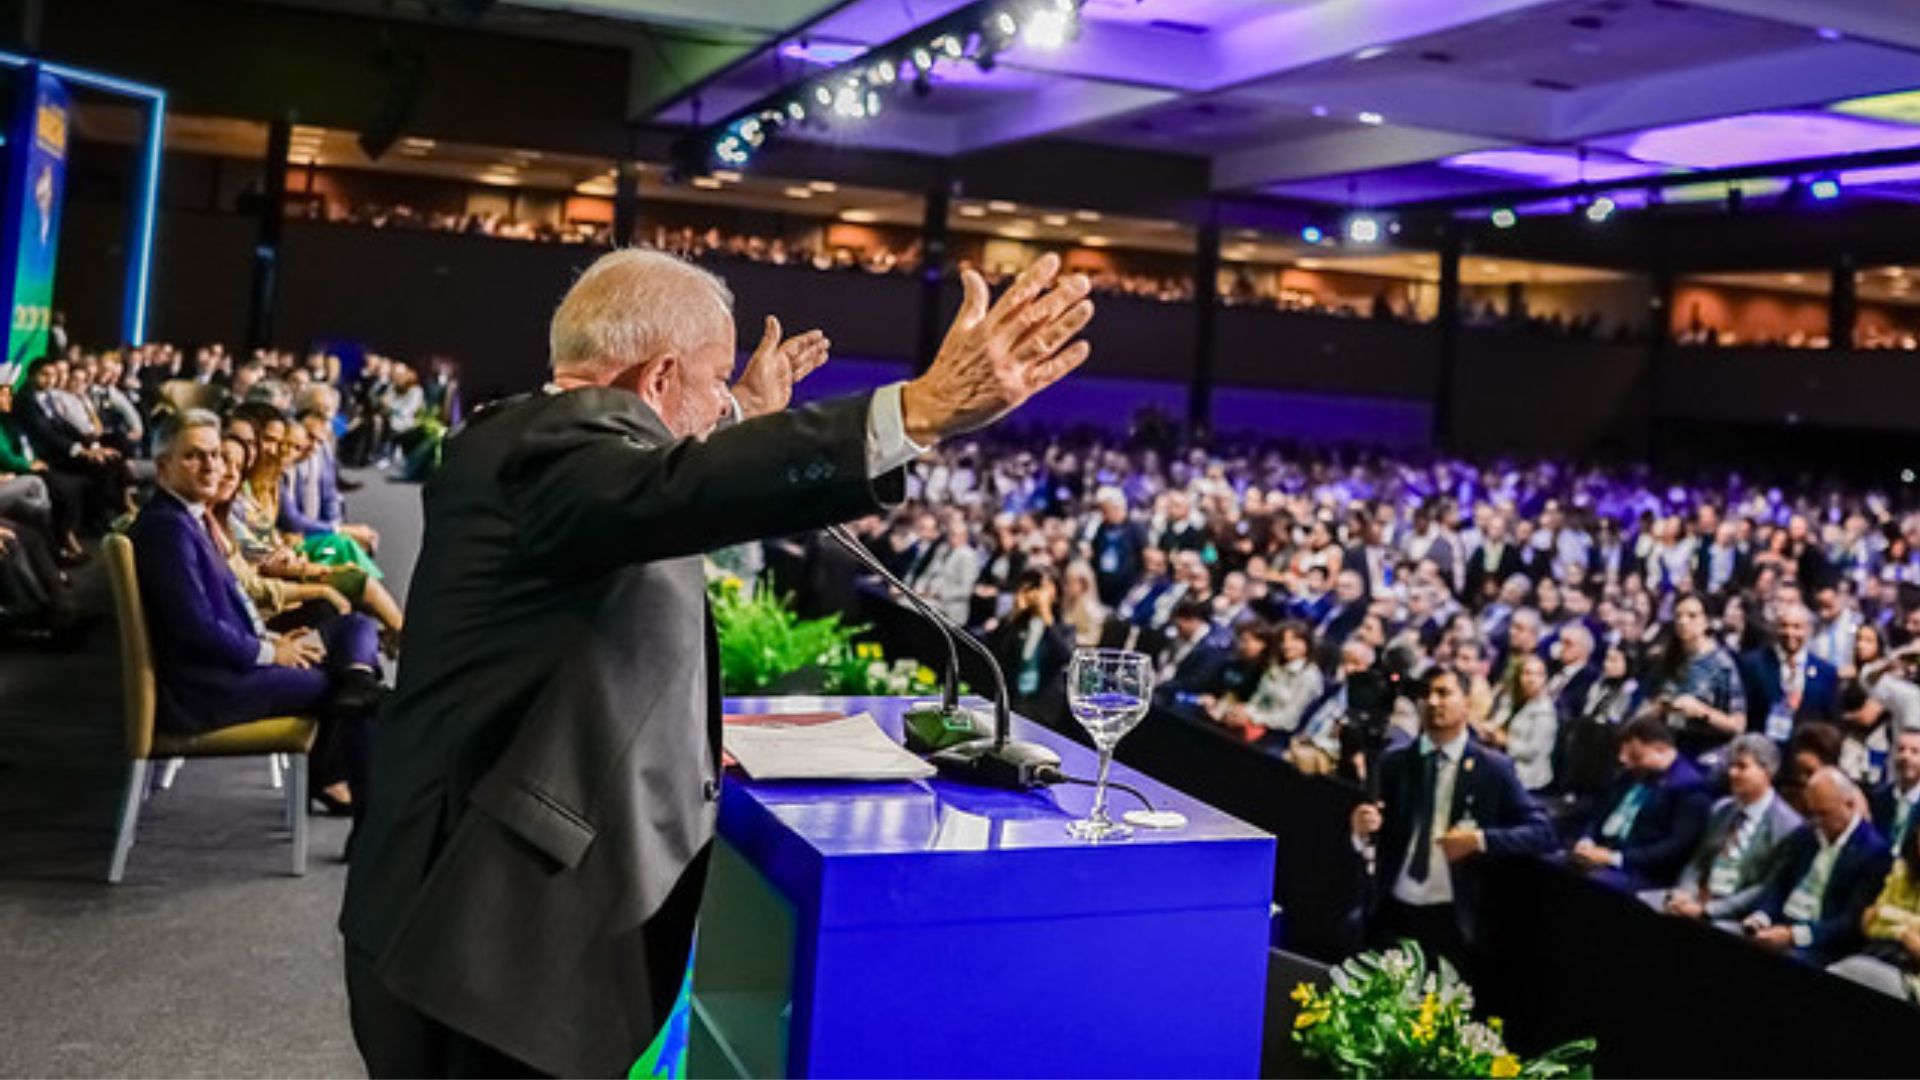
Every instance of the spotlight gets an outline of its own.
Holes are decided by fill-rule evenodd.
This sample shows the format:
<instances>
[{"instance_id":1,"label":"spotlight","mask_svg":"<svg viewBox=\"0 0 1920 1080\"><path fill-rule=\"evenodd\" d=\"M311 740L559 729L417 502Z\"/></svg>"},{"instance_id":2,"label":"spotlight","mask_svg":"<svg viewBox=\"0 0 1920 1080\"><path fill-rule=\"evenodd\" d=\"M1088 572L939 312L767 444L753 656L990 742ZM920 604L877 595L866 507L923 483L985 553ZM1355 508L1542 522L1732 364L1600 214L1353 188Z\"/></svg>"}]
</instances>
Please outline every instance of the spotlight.
<instances>
[{"instance_id":1,"label":"spotlight","mask_svg":"<svg viewBox=\"0 0 1920 1080\"><path fill-rule=\"evenodd\" d=\"M806 119L807 113L804 105L799 100L789 101L786 107L787 116L794 122L802 122Z\"/></svg>"},{"instance_id":2,"label":"spotlight","mask_svg":"<svg viewBox=\"0 0 1920 1080\"><path fill-rule=\"evenodd\" d=\"M868 117L877 116L882 110L882 99L876 91L868 90L865 99L865 112Z\"/></svg>"},{"instance_id":3,"label":"spotlight","mask_svg":"<svg viewBox=\"0 0 1920 1080\"><path fill-rule=\"evenodd\" d=\"M948 34L936 39L932 44L934 48L944 54L947 59L960 59L964 54L964 47L962 42L958 37Z\"/></svg>"},{"instance_id":4,"label":"spotlight","mask_svg":"<svg viewBox=\"0 0 1920 1080\"><path fill-rule=\"evenodd\" d=\"M1490 215L1490 221L1497 229L1511 229L1517 224L1517 214L1512 209L1503 207L1494 210Z\"/></svg>"},{"instance_id":5,"label":"spotlight","mask_svg":"<svg viewBox=\"0 0 1920 1080\"><path fill-rule=\"evenodd\" d=\"M896 81L898 76L897 61L889 59L870 68L867 75L868 81L877 88L890 85Z\"/></svg>"},{"instance_id":6,"label":"spotlight","mask_svg":"<svg viewBox=\"0 0 1920 1080\"><path fill-rule=\"evenodd\" d=\"M1050 8L1036 11L1029 17L1025 33L1025 42L1035 48L1044 50L1061 48L1072 38L1075 28L1073 17L1067 12L1057 8Z\"/></svg>"},{"instance_id":7,"label":"spotlight","mask_svg":"<svg viewBox=\"0 0 1920 1080\"><path fill-rule=\"evenodd\" d=\"M1378 219L1369 215L1358 215L1349 220L1346 231L1347 237L1352 243L1365 245L1377 243L1381 236L1381 225Z\"/></svg>"},{"instance_id":8,"label":"spotlight","mask_svg":"<svg viewBox=\"0 0 1920 1080\"><path fill-rule=\"evenodd\" d=\"M915 48L910 55L910 62L916 68L917 72L924 75L933 68L935 60L928 48Z\"/></svg>"},{"instance_id":9,"label":"spotlight","mask_svg":"<svg viewBox=\"0 0 1920 1080\"><path fill-rule=\"evenodd\" d=\"M1841 194L1841 183L1837 178L1829 176L1816 179L1810 184L1808 189L1809 193L1814 200L1823 202L1837 200Z\"/></svg>"},{"instance_id":10,"label":"spotlight","mask_svg":"<svg viewBox=\"0 0 1920 1080\"><path fill-rule=\"evenodd\" d=\"M1319 245L1325 240L1325 232L1317 226L1309 225L1301 230L1300 235L1303 241L1310 245Z\"/></svg>"},{"instance_id":11,"label":"spotlight","mask_svg":"<svg viewBox=\"0 0 1920 1080\"><path fill-rule=\"evenodd\" d=\"M834 100L833 92L826 85L817 85L814 90L814 96L817 103L823 107L831 106Z\"/></svg>"},{"instance_id":12,"label":"spotlight","mask_svg":"<svg viewBox=\"0 0 1920 1080\"><path fill-rule=\"evenodd\" d=\"M1003 10L994 14L989 20L988 27L1004 38L1010 38L1016 35L1019 29L1017 21L1011 12Z\"/></svg>"},{"instance_id":13,"label":"spotlight","mask_svg":"<svg viewBox=\"0 0 1920 1080\"><path fill-rule=\"evenodd\" d=\"M1588 205L1584 212L1586 217L1589 221L1597 224L1606 222L1612 215L1616 208L1614 201L1605 196L1601 196Z\"/></svg>"}]
</instances>

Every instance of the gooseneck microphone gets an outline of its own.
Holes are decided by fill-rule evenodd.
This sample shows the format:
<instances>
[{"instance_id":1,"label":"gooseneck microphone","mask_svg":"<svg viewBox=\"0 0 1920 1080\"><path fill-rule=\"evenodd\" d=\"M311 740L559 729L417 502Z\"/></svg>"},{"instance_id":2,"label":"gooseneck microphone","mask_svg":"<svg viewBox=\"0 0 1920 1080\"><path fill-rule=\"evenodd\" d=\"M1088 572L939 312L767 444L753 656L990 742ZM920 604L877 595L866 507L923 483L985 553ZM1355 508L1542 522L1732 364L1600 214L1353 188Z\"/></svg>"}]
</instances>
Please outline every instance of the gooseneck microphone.
<instances>
[{"instance_id":1,"label":"gooseneck microphone","mask_svg":"<svg viewBox=\"0 0 1920 1080\"><path fill-rule=\"evenodd\" d=\"M983 659L995 684L995 712L990 734L935 753L927 759L946 775L985 786L1022 790L1055 782L1061 758L1050 749L1033 743L1010 739L1010 704L1004 673L993 653L964 629L908 587L843 526L834 525L823 531L865 568L895 589L910 607L939 630L947 646L948 664L943 683L942 715L957 727L982 728L977 719L958 702L959 665L956 643L963 643Z\"/></svg>"}]
</instances>

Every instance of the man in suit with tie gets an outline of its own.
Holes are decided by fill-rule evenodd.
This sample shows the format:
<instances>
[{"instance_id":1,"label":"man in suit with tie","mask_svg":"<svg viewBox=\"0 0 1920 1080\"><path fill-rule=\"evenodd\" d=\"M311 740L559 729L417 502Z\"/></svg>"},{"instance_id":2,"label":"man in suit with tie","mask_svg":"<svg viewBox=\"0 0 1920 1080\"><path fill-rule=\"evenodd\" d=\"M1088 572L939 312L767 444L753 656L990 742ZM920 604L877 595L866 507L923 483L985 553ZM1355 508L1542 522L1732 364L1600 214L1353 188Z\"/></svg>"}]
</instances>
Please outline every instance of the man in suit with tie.
<instances>
[{"instance_id":1,"label":"man in suit with tie","mask_svg":"<svg viewBox=\"0 0 1920 1080\"><path fill-rule=\"evenodd\" d=\"M1740 924L1751 940L1760 946L1824 966L1855 950L1863 940L1862 915L1878 894L1890 869L1892 854L1884 839L1859 809L1862 796L1857 786L1837 768L1825 767L1816 773L1806 788L1807 823L1786 842L1783 856L1758 905Z\"/></svg>"},{"instance_id":2,"label":"man in suit with tie","mask_svg":"<svg viewBox=\"0 0 1920 1080\"><path fill-rule=\"evenodd\" d=\"M1652 906L1682 917L1713 920L1736 918L1756 908L1785 851L1784 841L1802 824L1802 819L1773 789L1772 778L1779 766L1780 756L1776 745L1761 735L1750 733L1738 737L1729 745L1727 779L1731 794L1714 805L1701 841L1671 890L1651 890L1640 895Z\"/></svg>"},{"instance_id":3,"label":"man in suit with tie","mask_svg":"<svg viewBox=\"0 0 1920 1080\"><path fill-rule=\"evenodd\" d=\"M1739 662L1746 687L1747 731L1763 734L1782 747L1801 723L1816 720L1831 723L1837 721L1839 677L1834 667L1808 649L1812 622L1810 613L1803 605L1792 604L1779 611L1775 620L1775 644L1743 654Z\"/></svg>"},{"instance_id":4,"label":"man in suit with tie","mask_svg":"<svg viewBox=\"0 0 1920 1080\"><path fill-rule=\"evenodd\" d=\"M1868 802L1873 822L1887 839L1891 848L1898 852L1907 834L1920 825L1920 729L1905 729L1895 733L1895 744L1889 758L1889 780L1869 793Z\"/></svg>"},{"instance_id":5,"label":"man in suit with tie","mask_svg":"<svg viewBox=\"0 0 1920 1080\"><path fill-rule=\"evenodd\" d=\"M1523 570L1519 551L1506 537L1507 521L1504 513L1496 510L1489 513L1483 532L1483 542L1468 556L1464 579L1463 598L1469 605L1492 598L1495 589Z\"/></svg>"},{"instance_id":6,"label":"man in suit with tie","mask_svg":"<svg viewBox=\"0 0 1920 1080\"><path fill-rule=\"evenodd\" d=\"M1093 317L1089 282L1044 254L993 303L983 277L963 270L963 304L930 367L912 381L789 411L793 382L826 361L827 343L817 332L785 340L774 318L737 383L732 294L717 276L656 250L622 249L603 255L575 281L551 320L549 387L475 417L445 444L441 468L423 491L427 537L409 594L407 660L382 725L371 805L355 844L342 915L349 1003L357 1043L372 1075L625 1075L665 1028L683 987L713 839L720 777L721 700L717 648L698 554L718 547L859 518L905 497L905 465L943 439L986 426L1081 364L1090 346L1074 339Z\"/></svg>"},{"instance_id":7,"label":"man in suit with tie","mask_svg":"<svg viewBox=\"0 0 1920 1080\"><path fill-rule=\"evenodd\" d=\"M1356 849L1369 864L1373 887L1367 919L1370 940L1385 944L1406 936L1458 963L1463 961L1475 933L1473 868L1479 859L1543 854L1554 845L1553 828L1543 808L1523 789L1506 757L1476 745L1469 732L1467 680L1450 667L1435 667L1425 678L1420 739L1385 752L1377 763L1379 800L1356 806L1349 821Z\"/></svg>"},{"instance_id":8,"label":"man in suit with tie","mask_svg":"<svg viewBox=\"0 0 1920 1080\"><path fill-rule=\"evenodd\" d=\"M1657 716L1640 716L1622 727L1619 739L1622 774L1605 800L1602 812L1568 853L1568 863L1602 884L1630 893L1668 886L1697 847L1710 810L1710 794L1704 777L1677 749L1671 728Z\"/></svg>"},{"instance_id":9,"label":"man in suit with tie","mask_svg":"<svg viewBox=\"0 0 1920 1080\"><path fill-rule=\"evenodd\" d=\"M128 529L154 656L158 694L156 724L164 729L186 733L202 732L273 716L318 714L331 725L311 760L315 792L360 779L365 750L359 729L382 695L377 678L378 626L364 616L332 614L313 630L284 635L268 631L209 533L208 510L224 474L219 418L207 411L190 410L164 423L156 437L157 490Z\"/></svg>"}]
</instances>

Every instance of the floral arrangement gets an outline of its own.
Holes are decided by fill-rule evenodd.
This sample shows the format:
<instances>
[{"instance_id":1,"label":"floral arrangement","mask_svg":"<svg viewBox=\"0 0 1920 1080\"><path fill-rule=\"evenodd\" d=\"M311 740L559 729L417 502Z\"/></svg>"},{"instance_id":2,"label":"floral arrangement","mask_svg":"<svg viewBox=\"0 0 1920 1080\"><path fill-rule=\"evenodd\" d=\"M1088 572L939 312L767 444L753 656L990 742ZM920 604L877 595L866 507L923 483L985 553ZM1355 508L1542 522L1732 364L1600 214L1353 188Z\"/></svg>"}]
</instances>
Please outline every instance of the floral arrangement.
<instances>
[{"instance_id":1,"label":"floral arrangement","mask_svg":"<svg viewBox=\"0 0 1920 1080\"><path fill-rule=\"evenodd\" d=\"M1292 1036L1307 1060L1342 1078L1405 1077L1589 1077L1592 1039L1570 1042L1532 1060L1523 1060L1505 1045L1501 1019L1493 1017L1483 1023L1472 1019L1473 992L1444 958L1437 958L1437 971L1430 971L1422 950L1413 941L1404 941L1394 950L1356 955L1331 971L1331 988L1323 992L1303 982L1290 995L1300 1006Z\"/></svg>"},{"instance_id":2,"label":"floral arrangement","mask_svg":"<svg viewBox=\"0 0 1920 1080\"><path fill-rule=\"evenodd\" d=\"M915 695L935 692L939 681L932 670L908 658L889 663L879 645L858 640L867 627L845 625L838 614L805 620L794 611L789 598L778 595L764 580L751 589L739 576L718 574L711 576L707 585L717 632L723 692L732 695L801 692L837 695Z\"/></svg>"}]
</instances>

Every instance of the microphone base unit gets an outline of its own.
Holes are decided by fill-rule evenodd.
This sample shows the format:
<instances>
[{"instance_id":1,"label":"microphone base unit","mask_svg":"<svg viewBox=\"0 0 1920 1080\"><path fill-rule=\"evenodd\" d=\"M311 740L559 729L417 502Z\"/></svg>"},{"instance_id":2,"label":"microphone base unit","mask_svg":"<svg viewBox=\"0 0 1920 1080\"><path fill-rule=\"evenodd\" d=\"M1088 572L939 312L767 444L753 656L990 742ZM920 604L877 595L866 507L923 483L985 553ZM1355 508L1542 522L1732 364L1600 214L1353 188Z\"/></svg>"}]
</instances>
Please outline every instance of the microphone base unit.
<instances>
[{"instance_id":1,"label":"microphone base unit","mask_svg":"<svg viewBox=\"0 0 1920 1080\"><path fill-rule=\"evenodd\" d=\"M928 756L928 761L949 778L981 786L1012 790L1029 790L1055 782L1061 760L1057 753L1041 745L1015 740L997 744L992 738L986 738L953 747Z\"/></svg>"},{"instance_id":2,"label":"microphone base unit","mask_svg":"<svg viewBox=\"0 0 1920 1080\"><path fill-rule=\"evenodd\" d=\"M909 708L904 716L905 745L909 751L920 754L930 754L991 737L994 731L992 720L965 706L948 707L930 702Z\"/></svg>"}]
</instances>

